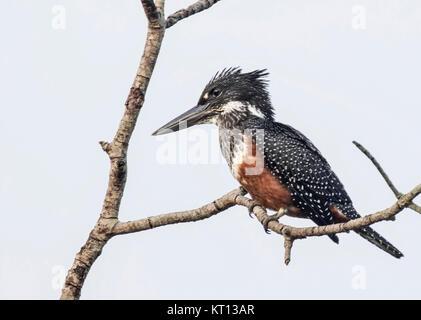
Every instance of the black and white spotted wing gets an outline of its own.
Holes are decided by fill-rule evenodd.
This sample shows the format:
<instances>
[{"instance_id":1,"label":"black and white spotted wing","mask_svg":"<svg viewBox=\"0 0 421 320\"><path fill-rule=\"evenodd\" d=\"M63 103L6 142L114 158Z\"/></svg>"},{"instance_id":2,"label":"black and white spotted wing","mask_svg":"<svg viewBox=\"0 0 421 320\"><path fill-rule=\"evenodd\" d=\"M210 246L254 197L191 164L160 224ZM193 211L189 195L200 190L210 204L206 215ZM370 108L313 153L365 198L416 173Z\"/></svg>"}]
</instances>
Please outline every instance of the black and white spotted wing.
<instances>
[{"instance_id":1,"label":"black and white spotted wing","mask_svg":"<svg viewBox=\"0 0 421 320\"><path fill-rule=\"evenodd\" d=\"M353 208L352 203L343 186L325 159L314 145L302 134L289 126L278 123L273 123L265 132L264 138L265 162L267 167L275 177L277 177L291 192L293 204L318 225L326 225L334 223L333 216L330 210L330 206L334 205L339 208L348 208L344 214L350 213L349 219L354 219L359 216ZM338 242L338 238L334 235L330 237L336 242Z\"/></svg>"},{"instance_id":2,"label":"black and white spotted wing","mask_svg":"<svg viewBox=\"0 0 421 320\"><path fill-rule=\"evenodd\" d=\"M278 180L290 190L292 198L293 205L300 209L302 213L318 225L328 225L334 223L334 218L330 208L334 206L349 219L355 219L360 217L353 205L351 200L340 181L318 149L300 132L287 125L274 122L265 122L254 119L252 123L247 124L252 127L265 129L255 139L259 152L264 152L266 167ZM367 240L395 257L399 258L404 255L395 247L369 226L354 231ZM335 235L328 236L338 244L339 238Z\"/></svg>"}]
</instances>

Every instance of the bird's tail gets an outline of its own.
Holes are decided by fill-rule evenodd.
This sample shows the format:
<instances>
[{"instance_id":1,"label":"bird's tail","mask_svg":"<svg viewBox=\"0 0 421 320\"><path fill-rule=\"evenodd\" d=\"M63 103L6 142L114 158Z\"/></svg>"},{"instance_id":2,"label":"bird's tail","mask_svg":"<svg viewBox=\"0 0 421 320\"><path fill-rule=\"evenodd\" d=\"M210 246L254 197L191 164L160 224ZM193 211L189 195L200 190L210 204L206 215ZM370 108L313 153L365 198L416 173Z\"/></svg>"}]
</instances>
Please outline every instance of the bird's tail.
<instances>
[{"instance_id":1,"label":"bird's tail","mask_svg":"<svg viewBox=\"0 0 421 320\"><path fill-rule=\"evenodd\" d=\"M403 254L395 247L384 238L378 233L370 227L366 226L368 227L363 227L360 229L354 231L358 233L358 234L370 242L391 255L397 258L399 258L403 257Z\"/></svg>"}]
</instances>

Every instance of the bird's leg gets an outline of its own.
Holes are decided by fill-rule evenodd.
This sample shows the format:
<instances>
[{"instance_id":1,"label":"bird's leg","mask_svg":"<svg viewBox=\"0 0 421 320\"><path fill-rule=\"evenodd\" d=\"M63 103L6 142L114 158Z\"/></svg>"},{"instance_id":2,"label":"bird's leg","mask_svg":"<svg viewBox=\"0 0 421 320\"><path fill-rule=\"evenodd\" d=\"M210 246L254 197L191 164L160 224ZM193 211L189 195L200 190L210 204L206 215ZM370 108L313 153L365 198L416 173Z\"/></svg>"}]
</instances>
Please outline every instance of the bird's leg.
<instances>
[{"instance_id":1,"label":"bird's leg","mask_svg":"<svg viewBox=\"0 0 421 320\"><path fill-rule=\"evenodd\" d=\"M268 229L268 225L270 221L276 221L284 215L285 215L288 210L287 208L280 208L277 213L268 216L263 219L262 224L264 229L266 233L270 233L270 231Z\"/></svg>"}]
</instances>

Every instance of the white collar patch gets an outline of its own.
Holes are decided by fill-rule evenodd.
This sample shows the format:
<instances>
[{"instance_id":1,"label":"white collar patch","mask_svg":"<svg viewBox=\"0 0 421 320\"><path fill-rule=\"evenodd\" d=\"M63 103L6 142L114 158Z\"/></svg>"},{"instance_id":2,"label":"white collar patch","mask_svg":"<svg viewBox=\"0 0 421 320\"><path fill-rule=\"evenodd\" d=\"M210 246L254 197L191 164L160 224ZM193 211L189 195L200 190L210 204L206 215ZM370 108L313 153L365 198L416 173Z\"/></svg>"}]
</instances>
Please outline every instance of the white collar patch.
<instances>
[{"instance_id":1,"label":"white collar patch","mask_svg":"<svg viewBox=\"0 0 421 320\"><path fill-rule=\"evenodd\" d=\"M244 103L239 101L232 101L222 106L223 109L222 114L226 114L234 111L243 112L247 110L253 115L260 118L264 119L266 117L265 116L262 111L261 111L255 106L248 103Z\"/></svg>"},{"instance_id":2,"label":"white collar patch","mask_svg":"<svg viewBox=\"0 0 421 320\"><path fill-rule=\"evenodd\" d=\"M248 109L250 112L252 114L257 117L262 118L262 119L265 118L264 114L258 109L253 105L248 105Z\"/></svg>"},{"instance_id":3,"label":"white collar patch","mask_svg":"<svg viewBox=\"0 0 421 320\"><path fill-rule=\"evenodd\" d=\"M229 113L235 111L244 111L246 107L246 105L239 101L232 101L224 105L223 106L223 114Z\"/></svg>"}]
</instances>

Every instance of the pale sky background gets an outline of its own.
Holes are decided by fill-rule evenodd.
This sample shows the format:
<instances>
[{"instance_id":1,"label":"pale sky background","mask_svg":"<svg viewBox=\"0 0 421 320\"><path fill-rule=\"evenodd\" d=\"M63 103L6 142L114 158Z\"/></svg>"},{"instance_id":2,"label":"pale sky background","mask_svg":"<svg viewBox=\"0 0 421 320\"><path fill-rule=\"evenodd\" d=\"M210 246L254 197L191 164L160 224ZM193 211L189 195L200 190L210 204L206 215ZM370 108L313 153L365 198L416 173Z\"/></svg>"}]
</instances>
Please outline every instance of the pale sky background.
<instances>
[{"instance_id":1,"label":"pale sky background","mask_svg":"<svg viewBox=\"0 0 421 320\"><path fill-rule=\"evenodd\" d=\"M396 199L368 159L350 143L355 139L368 148L378 159L402 193L421 183L419 165L421 154L420 143L421 5L418 0L359 1L223 0L209 10L178 23L167 31L161 52L130 147L128 181L120 212L120 220L131 220L166 212L196 208L237 187L225 163L219 160L219 149L209 146L209 158L218 159L206 164L183 163L178 159L175 164L162 164L157 155L164 142L150 135L154 130L196 103L204 86L217 70L227 66L241 66L245 70L267 68L270 72L270 90L277 120L292 125L303 132L318 146L344 184L360 213L367 214L391 206ZM0 60L1 112L0 203L2 215L2 230L0 234L0 298L55 299L60 296L60 282L99 216L108 176L109 162L97 141L112 139L124 109L124 104L144 45L146 22L139 0L83 0L41 1L5 0L0 2ZM391 298L421 298L421 254L419 249L421 218L409 209L399 215L396 222L384 222L373 226L406 255L398 261L353 233L340 235L340 246L326 237L295 241L290 266L283 265L283 244L281 236L265 234L256 219L249 219L246 209L237 206L205 221L170 226L136 234L115 237L107 245L89 273L82 292L82 299L190 299ZM64 6L66 15L65 30L52 28L54 5ZM366 11L366 29L355 29L353 8L361 4ZM190 4L193 0L167 0L167 15ZM208 137L216 130L211 126L185 131L193 140L196 134ZM284 222L297 226L312 225L311 222L282 217ZM172 136L180 153L180 133ZM187 141L191 149L197 142Z\"/></svg>"}]
</instances>

